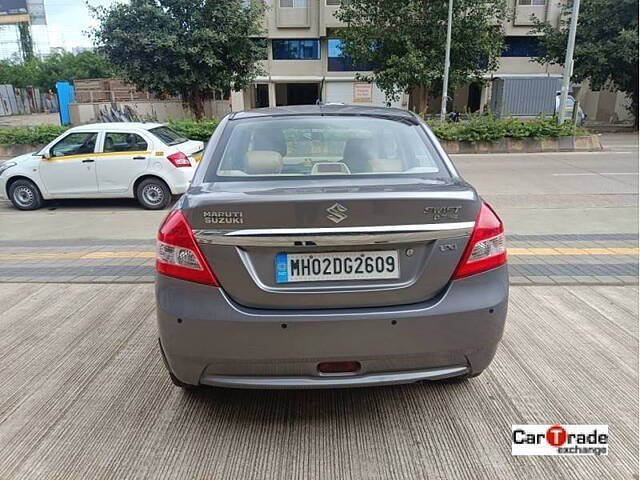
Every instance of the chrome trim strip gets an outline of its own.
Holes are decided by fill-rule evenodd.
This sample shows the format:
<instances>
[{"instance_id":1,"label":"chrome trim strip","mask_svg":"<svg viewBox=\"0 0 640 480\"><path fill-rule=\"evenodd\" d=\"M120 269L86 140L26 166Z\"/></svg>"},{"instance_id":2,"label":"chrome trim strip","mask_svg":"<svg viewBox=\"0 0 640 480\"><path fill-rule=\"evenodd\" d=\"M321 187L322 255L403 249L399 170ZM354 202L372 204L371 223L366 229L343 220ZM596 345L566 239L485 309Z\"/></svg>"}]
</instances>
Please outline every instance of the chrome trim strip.
<instances>
[{"instance_id":1,"label":"chrome trim strip","mask_svg":"<svg viewBox=\"0 0 640 480\"><path fill-rule=\"evenodd\" d=\"M232 230L198 229L194 230L194 234L198 242L207 244L241 246L294 246L295 242L303 242L300 246L308 246L304 242L313 242L311 246L330 246L380 244L416 242L469 235L476 222L466 222L431 224L348 227L260 229Z\"/></svg>"},{"instance_id":2,"label":"chrome trim strip","mask_svg":"<svg viewBox=\"0 0 640 480\"><path fill-rule=\"evenodd\" d=\"M358 375L305 377L279 376L242 376L220 375L205 375L200 378L200 384L224 387L266 389L334 388L347 387L358 387L412 383L424 380L434 380L462 375L470 372L469 366L452 366L416 371L407 371Z\"/></svg>"}]
</instances>

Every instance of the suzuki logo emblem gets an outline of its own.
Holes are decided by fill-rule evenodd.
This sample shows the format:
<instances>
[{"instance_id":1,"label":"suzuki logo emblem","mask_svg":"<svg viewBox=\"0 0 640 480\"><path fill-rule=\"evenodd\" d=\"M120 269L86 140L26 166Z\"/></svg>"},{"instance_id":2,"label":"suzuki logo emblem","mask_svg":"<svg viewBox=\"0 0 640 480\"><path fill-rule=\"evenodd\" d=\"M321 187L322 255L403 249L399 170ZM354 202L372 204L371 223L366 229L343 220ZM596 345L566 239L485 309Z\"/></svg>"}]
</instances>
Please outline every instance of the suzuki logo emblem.
<instances>
[{"instance_id":1,"label":"suzuki logo emblem","mask_svg":"<svg viewBox=\"0 0 640 480\"><path fill-rule=\"evenodd\" d=\"M325 210L330 214L326 217L335 223L339 223L347 218L349 216L345 213L348 209L339 203L335 203L330 207Z\"/></svg>"}]
</instances>

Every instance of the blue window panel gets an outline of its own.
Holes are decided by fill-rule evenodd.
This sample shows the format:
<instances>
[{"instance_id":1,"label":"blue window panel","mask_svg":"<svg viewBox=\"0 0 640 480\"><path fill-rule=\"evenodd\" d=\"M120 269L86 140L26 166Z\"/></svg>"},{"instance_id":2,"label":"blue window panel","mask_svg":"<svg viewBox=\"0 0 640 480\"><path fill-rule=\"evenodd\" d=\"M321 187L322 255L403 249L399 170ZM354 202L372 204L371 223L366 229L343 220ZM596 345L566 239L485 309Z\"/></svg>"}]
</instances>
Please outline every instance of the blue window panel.
<instances>
[{"instance_id":1,"label":"blue window panel","mask_svg":"<svg viewBox=\"0 0 640 480\"><path fill-rule=\"evenodd\" d=\"M320 59L320 43L318 39L308 40L293 40L289 39L283 40L279 40L273 39L272 44L273 60L316 60Z\"/></svg>"},{"instance_id":2,"label":"blue window panel","mask_svg":"<svg viewBox=\"0 0 640 480\"><path fill-rule=\"evenodd\" d=\"M368 62L361 64L354 64L353 59L349 56L342 54L341 41L338 39L328 39L328 71L369 71L374 69L374 65L373 62Z\"/></svg>"},{"instance_id":3,"label":"blue window panel","mask_svg":"<svg viewBox=\"0 0 640 480\"><path fill-rule=\"evenodd\" d=\"M501 57L534 57L539 55L541 51L539 44L538 38L530 36L507 36L504 38L505 42L505 49Z\"/></svg>"},{"instance_id":4,"label":"blue window panel","mask_svg":"<svg viewBox=\"0 0 640 480\"><path fill-rule=\"evenodd\" d=\"M341 57L342 55L342 44L341 40L333 38L329 38L331 39L328 39L328 57L331 58Z\"/></svg>"}]
</instances>

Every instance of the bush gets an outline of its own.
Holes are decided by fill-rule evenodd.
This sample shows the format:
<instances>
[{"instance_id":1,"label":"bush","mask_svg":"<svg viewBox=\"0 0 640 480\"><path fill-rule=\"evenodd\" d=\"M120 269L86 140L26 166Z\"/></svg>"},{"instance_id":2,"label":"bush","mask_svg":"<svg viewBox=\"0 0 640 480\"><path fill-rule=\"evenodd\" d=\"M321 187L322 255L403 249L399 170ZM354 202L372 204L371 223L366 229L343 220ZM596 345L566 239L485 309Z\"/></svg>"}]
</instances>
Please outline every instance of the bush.
<instances>
[{"instance_id":1,"label":"bush","mask_svg":"<svg viewBox=\"0 0 640 480\"><path fill-rule=\"evenodd\" d=\"M506 137L515 138L529 138L556 137L578 135L588 133L583 129L576 128L568 122L559 126L554 118L539 117L534 119L526 120L511 118L498 118L490 115L480 116L471 116L468 121L457 123L443 123L430 119L426 121L440 140L469 141L495 141ZM54 125L37 125L0 128L0 144L30 144L43 145L53 140L69 127ZM198 121L187 119L181 120L172 120L167 124L177 132L187 138L207 142L219 124L218 119L209 119Z\"/></svg>"},{"instance_id":2,"label":"bush","mask_svg":"<svg viewBox=\"0 0 640 480\"><path fill-rule=\"evenodd\" d=\"M541 116L534 119L499 118L491 115L472 115L468 121L457 123L443 123L432 120L426 121L440 140L475 141L495 141L506 137L515 138L532 138L568 136L585 133L583 129L578 129L569 122L559 126L555 118ZM213 119L198 121L186 119L169 121L169 126L185 137L196 140L208 141L220 121Z\"/></svg>"},{"instance_id":3,"label":"bush","mask_svg":"<svg viewBox=\"0 0 640 480\"><path fill-rule=\"evenodd\" d=\"M64 126L44 124L45 125L6 127L0 127L0 144L28 144L43 145L48 143L56 138L70 127ZM169 122L169 126L177 132L187 138L195 140L208 141L219 122L217 119L211 119L200 121L186 119L184 120L173 120Z\"/></svg>"},{"instance_id":4,"label":"bush","mask_svg":"<svg viewBox=\"0 0 640 480\"><path fill-rule=\"evenodd\" d=\"M181 120L172 120L169 122L169 126L178 133L189 139L203 141L205 142L209 140L212 134L219 124L219 120L215 119L207 119L199 121L188 119Z\"/></svg>"},{"instance_id":5,"label":"bush","mask_svg":"<svg viewBox=\"0 0 640 480\"><path fill-rule=\"evenodd\" d=\"M555 118L541 116L534 119L499 118L491 115L473 115L466 121L455 123L443 123L433 120L426 120L437 137L441 140L466 141L472 142L481 141L495 141L506 137L513 138L533 138L570 136L584 133L583 129L578 129L569 122L559 125Z\"/></svg>"},{"instance_id":6,"label":"bush","mask_svg":"<svg viewBox=\"0 0 640 480\"><path fill-rule=\"evenodd\" d=\"M0 128L0 144L27 144L42 145L47 144L69 128L65 126L43 124L45 125L8 127Z\"/></svg>"}]
</instances>

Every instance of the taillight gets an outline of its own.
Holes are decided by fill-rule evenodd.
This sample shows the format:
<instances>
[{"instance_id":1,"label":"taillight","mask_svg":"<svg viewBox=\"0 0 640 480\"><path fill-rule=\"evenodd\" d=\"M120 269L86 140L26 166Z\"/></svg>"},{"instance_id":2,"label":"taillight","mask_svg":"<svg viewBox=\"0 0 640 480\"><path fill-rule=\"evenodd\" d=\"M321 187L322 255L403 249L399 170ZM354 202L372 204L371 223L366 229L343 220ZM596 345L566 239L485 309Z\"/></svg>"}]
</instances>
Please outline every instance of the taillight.
<instances>
[{"instance_id":1,"label":"taillight","mask_svg":"<svg viewBox=\"0 0 640 480\"><path fill-rule=\"evenodd\" d=\"M182 152L177 152L166 157L175 167L190 167L191 164L187 156Z\"/></svg>"},{"instance_id":2,"label":"taillight","mask_svg":"<svg viewBox=\"0 0 640 480\"><path fill-rule=\"evenodd\" d=\"M173 210L166 218L160 228L157 238L156 271L161 274L189 281L215 286L220 286L201 252L194 238L193 233L184 216L180 210Z\"/></svg>"},{"instance_id":3,"label":"taillight","mask_svg":"<svg viewBox=\"0 0 640 480\"><path fill-rule=\"evenodd\" d=\"M503 224L499 218L488 204L483 203L478 214L473 232L459 264L452 278L455 279L465 277L492 269L502 265L506 263L507 258Z\"/></svg>"}]
</instances>

